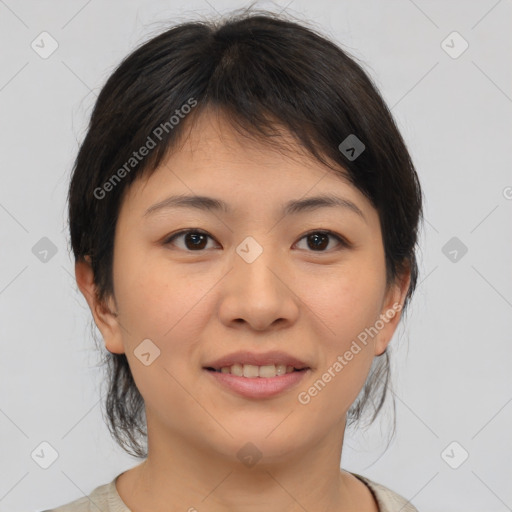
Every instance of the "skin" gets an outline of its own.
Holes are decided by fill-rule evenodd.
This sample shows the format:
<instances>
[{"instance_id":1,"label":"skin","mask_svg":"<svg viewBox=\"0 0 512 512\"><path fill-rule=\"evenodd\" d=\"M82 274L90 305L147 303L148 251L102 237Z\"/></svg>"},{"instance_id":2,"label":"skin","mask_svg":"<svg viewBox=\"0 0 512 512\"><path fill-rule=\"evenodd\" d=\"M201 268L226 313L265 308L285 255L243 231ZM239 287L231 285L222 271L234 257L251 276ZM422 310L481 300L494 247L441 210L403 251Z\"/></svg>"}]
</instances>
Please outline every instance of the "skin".
<instances>
[{"instance_id":1,"label":"skin","mask_svg":"<svg viewBox=\"0 0 512 512\"><path fill-rule=\"evenodd\" d=\"M87 262L76 263L76 280L90 307L109 352L126 354L138 389L145 400L148 434L148 459L122 474L115 483L122 499L133 512L181 510L254 512L379 511L368 487L340 466L347 411L365 383L373 358L384 352L400 320L400 311L388 322L306 406L298 402L297 394L308 389L347 350L358 335L397 304L402 304L410 282L409 274L386 289L384 251L378 213L359 190L302 151L288 134L281 132L291 151L282 152L240 135L221 116L202 114L178 151L171 153L150 178L133 182L122 203L114 243L114 294L105 305L95 300L92 269ZM270 399L248 399L224 389L202 368L208 362L240 349L257 351L282 350L305 361L312 369L298 386ZM163 210L145 219L145 209L173 194L199 194L221 199L233 207L233 214L186 209ZM323 193L336 194L353 202L363 211L366 221L348 209L329 207L284 217L278 213L285 202ZM249 235L263 247L262 255L249 264L236 253L236 247ZM184 235L165 246L165 238L185 228L198 228L210 234L199 250ZM326 228L347 239L353 246L342 247L335 238L327 238L319 251L305 232ZM160 356L146 367L133 352L148 337L160 350ZM249 441L261 451L263 457L251 468L241 463L236 453Z\"/></svg>"}]
</instances>

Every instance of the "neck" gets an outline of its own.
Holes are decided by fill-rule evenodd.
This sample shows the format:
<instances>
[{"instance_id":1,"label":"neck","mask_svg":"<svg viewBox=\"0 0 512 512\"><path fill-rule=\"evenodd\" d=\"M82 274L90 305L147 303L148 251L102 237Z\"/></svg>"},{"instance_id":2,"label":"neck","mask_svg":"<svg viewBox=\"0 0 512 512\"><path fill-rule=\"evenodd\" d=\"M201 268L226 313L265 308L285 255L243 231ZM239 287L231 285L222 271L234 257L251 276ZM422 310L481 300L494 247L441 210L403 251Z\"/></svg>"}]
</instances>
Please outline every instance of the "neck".
<instances>
[{"instance_id":1,"label":"neck","mask_svg":"<svg viewBox=\"0 0 512 512\"><path fill-rule=\"evenodd\" d=\"M117 483L118 493L133 512L179 510L196 511L194 510L253 512L263 509L269 512L288 512L321 511L352 512L361 509L361 489L355 481L360 482L348 473L340 470L340 463L345 423L323 437L314 444L289 453L282 453L271 456L265 454L253 465L242 464L237 457L230 457L215 450L209 445L199 445L197 441L174 435L170 436L151 424L148 417L148 457L142 464L122 474ZM251 448L246 448L246 453L251 454Z\"/></svg>"}]
</instances>

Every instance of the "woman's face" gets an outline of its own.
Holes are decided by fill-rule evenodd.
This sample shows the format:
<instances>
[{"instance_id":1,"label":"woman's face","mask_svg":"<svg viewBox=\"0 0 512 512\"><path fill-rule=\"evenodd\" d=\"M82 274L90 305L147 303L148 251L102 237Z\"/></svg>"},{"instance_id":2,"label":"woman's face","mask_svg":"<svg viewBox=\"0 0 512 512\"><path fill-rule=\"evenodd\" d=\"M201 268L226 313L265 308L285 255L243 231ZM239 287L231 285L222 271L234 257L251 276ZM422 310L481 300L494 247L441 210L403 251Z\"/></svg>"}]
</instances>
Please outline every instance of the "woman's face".
<instances>
[{"instance_id":1,"label":"woman's face","mask_svg":"<svg viewBox=\"0 0 512 512\"><path fill-rule=\"evenodd\" d=\"M383 352L396 327L400 314L391 317L402 302L409 282L386 291L384 250L378 214L365 197L351 184L296 149L293 158L241 137L220 119L203 114L180 150L169 157L146 182L133 182L121 206L115 235L113 268L115 299L109 306L119 314L94 313L109 352L126 353L137 387L144 398L150 438L177 438L212 453L233 459L256 447L267 460L316 446L320 440L341 440L346 413L363 386L374 357ZM261 354L264 368L244 367L241 372L272 371L272 360L286 366L287 357L300 361L309 369L274 378L256 377L248 388L242 385L251 378L210 371L216 360L232 355L241 364ZM226 204L227 210L194 206L163 204L169 197L176 196L205 196ZM353 205L314 206L284 209L286 204L319 196L333 196ZM201 233L181 234L169 242L171 235L186 229ZM320 233L325 229L334 232L331 236Z\"/></svg>"}]
</instances>

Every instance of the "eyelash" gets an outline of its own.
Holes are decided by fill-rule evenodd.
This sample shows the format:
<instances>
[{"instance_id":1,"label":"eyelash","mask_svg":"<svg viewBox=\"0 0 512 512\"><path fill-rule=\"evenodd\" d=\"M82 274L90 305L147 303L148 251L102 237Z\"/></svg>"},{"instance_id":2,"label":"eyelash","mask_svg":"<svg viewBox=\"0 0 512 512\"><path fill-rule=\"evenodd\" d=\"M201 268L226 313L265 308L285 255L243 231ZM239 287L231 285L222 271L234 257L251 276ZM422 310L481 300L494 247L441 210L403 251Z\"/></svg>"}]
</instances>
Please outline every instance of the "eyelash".
<instances>
[{"instance_id":1,"label":"eyelash","mask_svg":"<svg viewBox=\"0 0 512 512\"><path fill-rule=\"evenodd\" d=\"M341 250L343 248L349 248L353 246L346 239L335 233L329 230L313 230L304 234L299 240L299 241L312 235L316 234L327 235L337 240L341 247L337 250ZM190 233L204 235L208 237L213 240L216 240L204 230L191 228L189 229L182 230L168 237L164 240L163 245L170 245L175 239L179 237ZM315 251L311 250L307 252L320 253L325 253L332 252L332 250L325 250ZM185 248L184 250L191 253L194 252L203 252L207 249L200 249L196 251L190 250Z\"/></svg>"}]
</instances>

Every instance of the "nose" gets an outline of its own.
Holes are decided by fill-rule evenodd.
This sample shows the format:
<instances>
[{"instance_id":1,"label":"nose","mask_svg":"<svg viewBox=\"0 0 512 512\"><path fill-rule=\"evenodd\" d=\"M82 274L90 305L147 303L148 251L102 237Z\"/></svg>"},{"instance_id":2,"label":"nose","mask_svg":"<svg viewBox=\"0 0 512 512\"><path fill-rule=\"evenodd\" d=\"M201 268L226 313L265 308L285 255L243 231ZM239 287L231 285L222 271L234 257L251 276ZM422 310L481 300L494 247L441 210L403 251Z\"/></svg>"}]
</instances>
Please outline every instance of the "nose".
<instances>
[{"instance_id":1,"label":"nose","mask_svg":"<svg viewBox=\"0 0 512 512\"><path fill-rule=\"evenodd\" d=\"M266 248L252 261L235 251L233 258L233 267L223 280L219 315L222 322L229 327L238 326L247 326L256 331L262 331L270 329L279 329L291 326L298 319L300 301L293 289L291 268L270 248Z\"/></svg>"}]
</instances>

